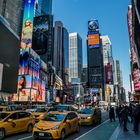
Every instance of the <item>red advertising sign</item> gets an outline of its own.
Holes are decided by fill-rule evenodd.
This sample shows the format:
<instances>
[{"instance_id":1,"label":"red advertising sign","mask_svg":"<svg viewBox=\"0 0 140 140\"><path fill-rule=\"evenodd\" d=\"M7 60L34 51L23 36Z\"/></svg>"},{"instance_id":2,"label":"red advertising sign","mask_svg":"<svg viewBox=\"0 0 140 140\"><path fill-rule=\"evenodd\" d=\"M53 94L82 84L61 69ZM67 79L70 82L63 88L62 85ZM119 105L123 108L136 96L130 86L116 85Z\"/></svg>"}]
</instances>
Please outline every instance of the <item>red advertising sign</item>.
<instances>
[{"instance_id":1,"label":"red advertising sign","mask_svg":"<svg viewBox=\"0 0 140 140\"><path fill-rule=\"evenodd\" d=\"M112 66L109 62L105 67L105 74L106 84L112 84L113 82L113 77Z\"/></svg>"},{"instance_id":2,"label":"red advertising sign","mask_svg":"<svg viewBox=\"0 0 140 140\"><path fill-rule=\"evenodd\" d=\"M140 70L138 69L134 69L133 73L134 87L135 92L136 91L140 91Z\"/></svg>"}]
</instances>

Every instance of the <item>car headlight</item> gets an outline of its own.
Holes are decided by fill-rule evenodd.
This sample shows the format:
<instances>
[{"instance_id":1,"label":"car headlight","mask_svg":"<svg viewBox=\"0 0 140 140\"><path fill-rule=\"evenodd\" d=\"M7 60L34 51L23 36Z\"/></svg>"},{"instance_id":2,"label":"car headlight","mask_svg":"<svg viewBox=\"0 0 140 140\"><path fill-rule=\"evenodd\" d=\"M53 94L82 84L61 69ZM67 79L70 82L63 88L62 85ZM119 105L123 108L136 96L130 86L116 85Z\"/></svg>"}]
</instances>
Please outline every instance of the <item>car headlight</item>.
<instances>
[{"instance_id":1,"label":"car headlight","mask_svg":"<svg viewBox=\"0 0 140 140\"><path fill-rule=\"evenodd\" d=\"M57 125L53 127L52 130L55 130L59 128L59 125Z\"/></svg>"},{"instance_id":2,"label":"car headlight","mask_svg":"<svg viewBox=\"0 0 140 140\"><path fill-rule=\"evenodd\" d=\"M87 117L87 119L91 119L91 117Z\"/></svg>"}]
</instances>

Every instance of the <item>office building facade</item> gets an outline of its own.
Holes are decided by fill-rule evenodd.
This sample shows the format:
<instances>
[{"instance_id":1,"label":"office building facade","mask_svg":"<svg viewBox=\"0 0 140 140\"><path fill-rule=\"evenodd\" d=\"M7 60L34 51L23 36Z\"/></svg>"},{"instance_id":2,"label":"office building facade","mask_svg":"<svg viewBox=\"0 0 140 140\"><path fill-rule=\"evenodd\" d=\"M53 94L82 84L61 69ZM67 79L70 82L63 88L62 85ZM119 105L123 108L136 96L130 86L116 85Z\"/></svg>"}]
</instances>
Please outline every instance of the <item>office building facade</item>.
<instances>
[{"instance_id":1,"label":"office building facade","mask_svg":"<svg viewBox=\"0 0 140 140\"><path fill-rule=\"evenodd\" d=\"M76 33L70 33L69 36L69 80L71 83L73 77L74 78L79 78L81 82L82 67L82 60L83 62L82 57L82 40L79 34L75 32Z\"/></svg>"},{"instance_id":2,"label":"office building facade","mask_svg":"<svg viewBox=\"0 0 140 140\"><path fill-rule=\"evenodd\" d=\"M91 20L89 21L88 22L88 32L87 47L88 65L88 84L90 91L94 96L98 95L98 98L99 96L101 100L104 100L104 87L103 64L103 58L102 47L100 37L99 28L99 24L97 20Z\"/></svg>"},{"instance_id":3,"label":"office building facade","mask_svg":"<svg viewBox=\"0 0 140 140\"><path fill-rule=\"evenodd\" d=\"M107 102L111 102L112 99L113 101L114 95L114 66L112 52L112 47L111 42L108 36L106 35L107 36L103 36L99 37L101 38L103 53L103 57L104 73L104 80L105 84L104 82L105 92L105 99ZM109 91L110 93L107 92ZM108 90L109 89L111 90Z\"/></svg>"},{"instance_id":4,"label":"office building facade","mask_svg":"<svg viewBox=\"0 0 140 140\"><path fill-rule=\"evenodd\" d=\"M24 1L22 0L14 0L14 2L10 0L1 0L0 3L0 15L2 16L9 22L10 26L17 35L19 36L21 35L22 21L23 17L24 5Z\"/></svg>"},{"instance_id":5,"label":"office building facade","mask_svg":"<svg viewBox=\"0 0 140 140\"><path fill-rule=\"evenodd\" d=\"M52 0L36 0L35 5L35 16L49 15L52 15Z\"/></svg>"},{"instance_id":6,"label":"office building facade","mask_svg":"<svg viewBox=\"0 0 140 140\"><path fill-rule=\"evenodd\" d=\"M53 65L56 69L56 73L62 80L63 72L63 25L61 21L57 21L55 22L54 31L54 41L53 56Z\"/></svg>"}]
</instances>

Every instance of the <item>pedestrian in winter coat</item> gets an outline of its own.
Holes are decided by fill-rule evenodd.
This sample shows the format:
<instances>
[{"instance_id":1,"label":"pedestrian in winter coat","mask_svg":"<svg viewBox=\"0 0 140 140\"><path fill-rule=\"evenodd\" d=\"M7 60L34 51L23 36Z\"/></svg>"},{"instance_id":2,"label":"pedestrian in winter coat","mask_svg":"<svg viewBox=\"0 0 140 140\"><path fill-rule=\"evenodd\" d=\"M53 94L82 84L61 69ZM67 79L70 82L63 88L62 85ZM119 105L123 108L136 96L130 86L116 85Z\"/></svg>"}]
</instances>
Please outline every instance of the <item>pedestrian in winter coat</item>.
<instances>
[{"instance_id":1,"label":"pedestrian in winter coat","mask_svg":"<svg viewBox=\"0 0 140 140\"><path fill-rule=\"evenodd\" d=\"M128 111L128 107L126 106L121 110L120 115L121 113L121 118L123 125L123 129L124 131L128 131L127 126L128 118L129 112Z\"/></svg>"},{"instance_id":2,"label":"pedestrian in winter coat","mask_svg":"<svg viewBox=\"0 0 140 140\"><path fill-rule=\"evenodd\" d=\"M139 111L138 107L136 107L134 108L132 114L133 112L132 116L133 114L133 127L134 127L133 131L136 133L138 133L139 129Z\"/></svg>"},{"instance_id":3,"label":"pedestrian in winter coat","mask_svg":"<svg viewBox=\"0 0 140 140\"><path fill-rule=\"evenodd\" d=\"M115 114L114 109L111 105L109 112L110 123L111 122L112 122L113 119L115 122Z\"/></svg>"}]
</instances>

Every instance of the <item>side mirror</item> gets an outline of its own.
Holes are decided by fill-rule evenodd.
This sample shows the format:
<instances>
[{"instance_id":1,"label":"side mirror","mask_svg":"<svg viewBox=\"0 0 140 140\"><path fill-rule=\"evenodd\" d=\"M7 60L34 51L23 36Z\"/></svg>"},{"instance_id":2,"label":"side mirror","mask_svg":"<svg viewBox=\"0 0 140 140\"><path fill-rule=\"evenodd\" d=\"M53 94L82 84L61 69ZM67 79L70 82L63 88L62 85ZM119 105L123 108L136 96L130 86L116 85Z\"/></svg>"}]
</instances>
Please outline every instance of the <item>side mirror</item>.
<instances>
[{"instance_id":1,"label":"side mirror","mask_svg":"<svg viewBox=\"0 0 140 140\"><path fill-rule=\"evenodd\" d=\"M13 122L13 119L8 119L8 122Z\"/></svg>"}]
</instances>

